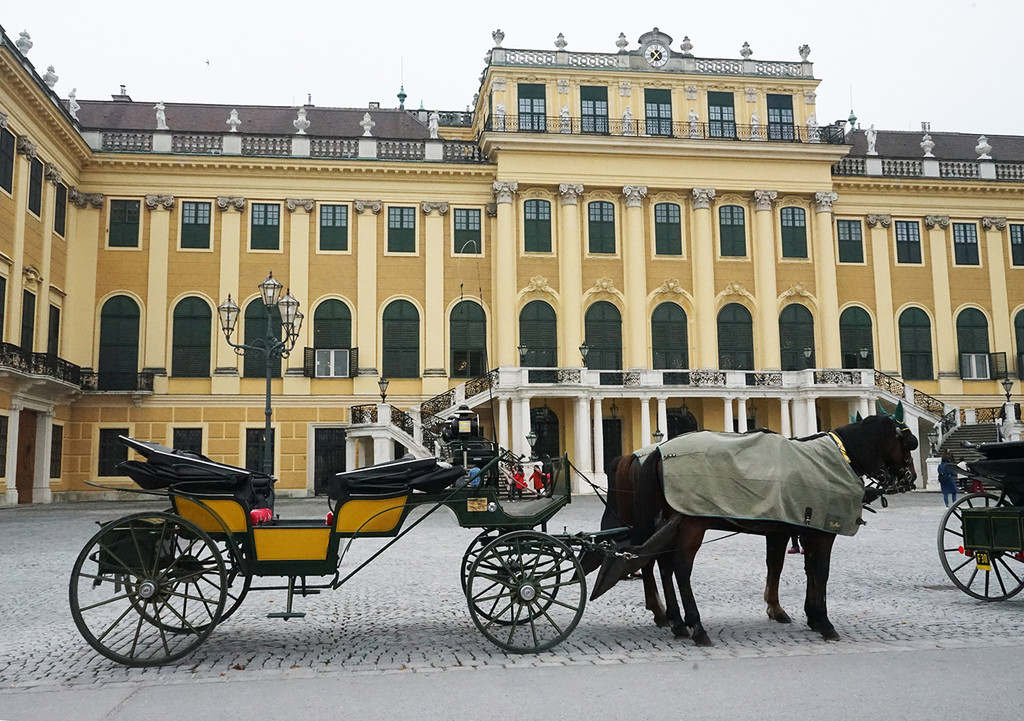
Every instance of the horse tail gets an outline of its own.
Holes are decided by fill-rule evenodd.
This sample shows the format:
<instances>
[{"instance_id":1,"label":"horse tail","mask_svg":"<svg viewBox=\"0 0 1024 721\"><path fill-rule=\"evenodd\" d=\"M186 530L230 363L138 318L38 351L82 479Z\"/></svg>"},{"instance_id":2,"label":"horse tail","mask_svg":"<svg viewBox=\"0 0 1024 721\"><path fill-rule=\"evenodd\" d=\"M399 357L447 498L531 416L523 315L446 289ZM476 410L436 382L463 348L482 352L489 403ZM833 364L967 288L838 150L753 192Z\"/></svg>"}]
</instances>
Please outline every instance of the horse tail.
<instances>
[{"instance_id":1,"label":"horse tail","mask_svg":"<svg viewBox=\"0 0 1024 721\"><path fill-rule=\"evenodd\" d=\"M609 464L606 470L607 484L607 500L601 522L601 530L621 527L623 523L619 520L620 512L620 502L619 498L621 485L619 469L624 456L616 456Z\"/></svg>"},{"instance_id":2,"label":"horse tail","mask_svg":"<svg viewBox=\"0 0 1024 721\"><path fill-rule=\"evenodd\" d=\"M653 535L664 504L664 494L662 474L662 458L660 452L656 452L650 454L644 461L639 470L634 496L633 513L633 536L632 541L634 545L641 545Z\"/></svg>"}]
</instances>

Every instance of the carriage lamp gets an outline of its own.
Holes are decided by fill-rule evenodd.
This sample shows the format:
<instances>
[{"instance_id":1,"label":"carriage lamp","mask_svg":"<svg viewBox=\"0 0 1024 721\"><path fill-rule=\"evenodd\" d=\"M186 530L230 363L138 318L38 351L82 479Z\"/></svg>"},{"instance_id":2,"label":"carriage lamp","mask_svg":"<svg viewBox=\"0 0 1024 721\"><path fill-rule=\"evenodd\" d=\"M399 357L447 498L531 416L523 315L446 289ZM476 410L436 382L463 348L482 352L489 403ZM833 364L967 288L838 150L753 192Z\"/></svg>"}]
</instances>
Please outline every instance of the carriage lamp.
<instances>
[{"instance_id":1,"label":"carriage lamp","mask_svg":"<svg viewBox=\"0 0 1024 721\"><path fill-rule=\"evenodd\" d=\"M940 432L937 426L933 426L931 430L929 431L928 436L930 444L930 455L934 456L937 455Z\"/></svg>"},{"instance_id":2,"label":"carriage lamp","mask_svg":"<svg viewBox=\"0 0 1024 721\"><path fill-rule=\"evenodd\" d=\"M585 365L586 359L590 349L588 345L585 342L579 346L579 350L581 354L584 363Z\"/></svg>"},{"instance_id":3,"label":"carriage lamp","mask_svg":"<svg viewBox=\"0 0 1024 721\"><path fill-rule=\"evenodd\" d=\"M291 337L299 310L299 302L290 293L290 288L281 299L276 303L281 316L283 329L288 336Z\"/></svg>"},{"instance_id":4,"label":"carriage lamp","mask_svg":"<svg viewBox=\"0 0 1024 721\"><path fill-rule=\"evenodd\" d=\"M536 455L534 450L538 437L534 430L531 428L530 432L526 435L526 439L530 447L531 456L530 457L531 461L536 459Z\"/></svg>"},{"instance_id":5,"label":"carriage lamp","mask_svg":"<svg viewBox=\"0 0 1024 721\"><path fill-rule=\"evenodd\" d=\"M863 347L859 349L859 353L860 357L862 360L866 360L868 357L869 353L869 349L867 347Z\"/></svg>"},{"instance_id":6,"label":"carriage lamp","mask_svg":"<svg viewBox=\"0 0 1024 721\"><path fill-rule=\"evenodd\" d=\"M610 413L612 420L617 419L618 415L618 407L613 400L610 409Z\"/></svg>"},{"instance_id":7,"label":"carriage lamp","mask_svg":"<svg viewBox=\"0 0 1024 721\"><path fill-rule=\"evenodd\" d=\"M524 343L520 343L517 348L519 353L521 364L523 364L527 355L529 351L528 346Z\"/></svg>"},{"instance_id":8,"label":"carriage lamp","mask_svg":"<svg viewBox=\"0 0 1024 721\"><path fill-rule=\"evenodd\" d=\"M280 282L273 278L272 271L265 280L258 285L264 305L269 308L268 309L278 304L283 286Z\"/></svg>"},{"instance_id":9,"label":"carriage lamp","mask_svg":"<svg viewBox=\"0 0 1024 721\"><path fill-rule=\"evenodd\" d=\"M240 311L239 307L231 298L230 293L227 300L218 307L218 313L222 329L226 337L230 337L235 328Z\"/></svg>"},{"instance_id":10,"label":"carriage lamp","mask_svg":"<svg viewBox=\"0 0 1024 721\"><path fill-rule=\"evenodd\" d=\"M390 380L383 376L382 375L378 381L378 385L381 397L381 401L382 403L386 402L386 393Z\"/></svg>"},{"instance_id":11,"label":"carriage lamp","mask_svg":"<svg viewBox=\"0 0 1024 721\"><path fill-rule=\"evenodd\" d=\"M661 429L656 429L653 434L653 437L655 444L660 444L664 438L664 434L659 430Z\"/></svg>"},{"instance_id":12,"label":"carriage lamp","mask_svg":"<svg viewBox=\"0 0 1024 721\"><path fill-rule=\"evenodd\" d=\"M1011 393L1013 386L1013 382L1008 375L1000 382L1004 390L1006 398L1006 402L1009 403L1011 399Z\"/></svg>"}]
</instances>

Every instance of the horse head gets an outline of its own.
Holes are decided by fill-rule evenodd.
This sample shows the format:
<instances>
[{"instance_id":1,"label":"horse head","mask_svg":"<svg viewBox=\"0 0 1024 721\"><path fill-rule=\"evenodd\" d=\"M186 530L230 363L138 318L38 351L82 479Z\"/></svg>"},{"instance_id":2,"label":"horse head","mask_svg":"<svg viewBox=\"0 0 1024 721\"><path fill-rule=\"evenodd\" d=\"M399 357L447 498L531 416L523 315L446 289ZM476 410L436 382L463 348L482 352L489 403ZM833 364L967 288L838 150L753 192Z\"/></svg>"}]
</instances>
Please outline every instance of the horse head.
<instances>
[{"instance_id":1,"label":"horse head","mask_svg":"<svg viewBox=\"0 0 1024 721\"><path fill-rule=\"evenodd\" d=\"M893 413L887 413L879 402L877 406L879 413L852 425L869 431L870 439L865 439L869 443L864 452L857 454L860 464L858 472L877 481L880 490L885 493L902 493L913 489L917 477L912 452L918 448L919 441L904 421L904 411L902 403L898 403Z\"/></svg>"}]
</instances>

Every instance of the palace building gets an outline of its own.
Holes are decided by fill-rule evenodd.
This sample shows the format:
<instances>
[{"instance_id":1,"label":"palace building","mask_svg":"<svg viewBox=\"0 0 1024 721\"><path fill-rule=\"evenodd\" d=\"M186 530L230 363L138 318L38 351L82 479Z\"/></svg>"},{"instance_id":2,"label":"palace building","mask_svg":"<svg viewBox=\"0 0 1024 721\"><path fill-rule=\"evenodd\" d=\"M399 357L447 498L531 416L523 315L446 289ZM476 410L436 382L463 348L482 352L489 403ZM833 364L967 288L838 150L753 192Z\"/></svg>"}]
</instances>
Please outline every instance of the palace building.
<instances>
[{"instance_id":1,"label":"palace building","mask_svg":"<svg viewBox=\"0 0 1024 721\"><path fill-rule=\"evenodd\" d=\"M331 473L404 455L434 454L439 424L464 404L475 411L488 435L517 453L568 456L580 471L600 485L608 458L686 431L767 429L804 436L901 401L921 441L920 470L930 448L972 428L990 440L1015 431L1013 403L1024 367L1024 137L877 130L816 117L816 79L807 45L786 61L756 60L747 44L731 59L695 57L692 44L655 29L602 52L569 52L561 35L551 49L510 49L496 30L473 104L458 112L389 107L334 108L180 104L133 100L125 89L105 100L58 96L54 70L38 71L28 35L0 34L0 485L5 504L114 497L88 483L129 489L116 464L129 457L119 434L198 451L220 462L258 468L267 449L279 494L316 494ZM263 303L260 286L271 273L300 309ZM268 342L291 352L281 360L259 352ZM271 434L264 439L268 398L272 405Z\"/></svg>"}]
</instances>

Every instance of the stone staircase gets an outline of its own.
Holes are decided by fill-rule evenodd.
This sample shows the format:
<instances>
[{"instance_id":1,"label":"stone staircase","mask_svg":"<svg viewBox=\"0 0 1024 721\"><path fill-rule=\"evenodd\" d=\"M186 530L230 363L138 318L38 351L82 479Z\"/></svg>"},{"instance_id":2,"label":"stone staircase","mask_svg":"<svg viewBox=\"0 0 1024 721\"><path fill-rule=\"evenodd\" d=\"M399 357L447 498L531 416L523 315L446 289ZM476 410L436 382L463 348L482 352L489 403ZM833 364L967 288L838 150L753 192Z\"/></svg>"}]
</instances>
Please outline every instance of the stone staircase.
<instances>
[{"instance_id":1,"label":"stone staircase","mask_svg":"<svg viewBox=\"0 0 1024 721\"><path fill-rule=\"evenodd\" d=\"M992 423L979 423L981 424L960 425L946 437L940 446L940 453L948 451L953 457L955 462L976 460L983 457L980 453L972 449L965 448L961 445L965 441L976 444L998 441L998 433L997 426Z\"/></svg>"}]
</instances>

